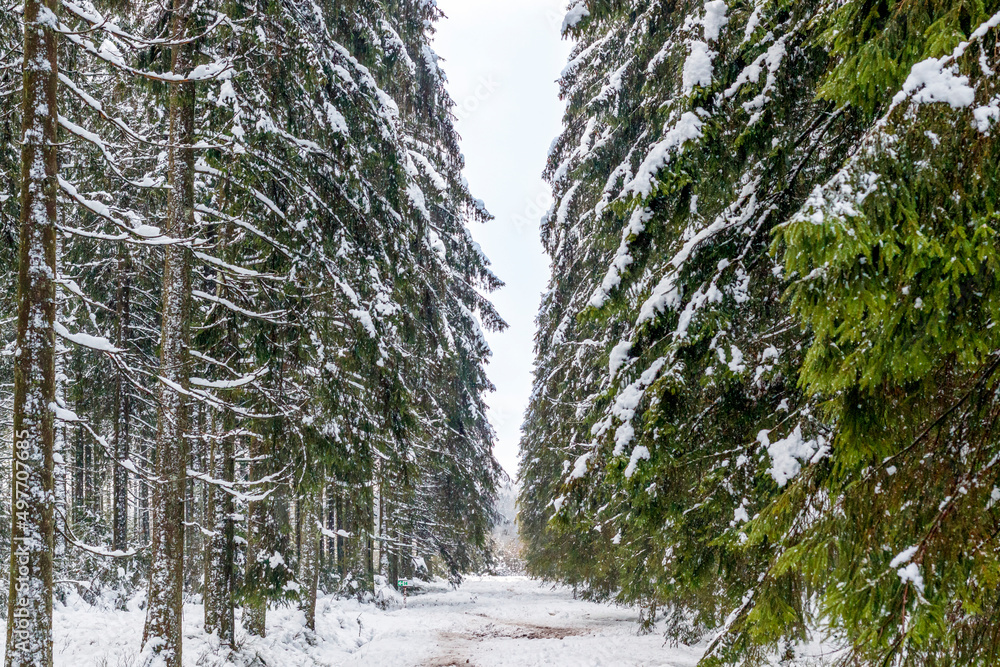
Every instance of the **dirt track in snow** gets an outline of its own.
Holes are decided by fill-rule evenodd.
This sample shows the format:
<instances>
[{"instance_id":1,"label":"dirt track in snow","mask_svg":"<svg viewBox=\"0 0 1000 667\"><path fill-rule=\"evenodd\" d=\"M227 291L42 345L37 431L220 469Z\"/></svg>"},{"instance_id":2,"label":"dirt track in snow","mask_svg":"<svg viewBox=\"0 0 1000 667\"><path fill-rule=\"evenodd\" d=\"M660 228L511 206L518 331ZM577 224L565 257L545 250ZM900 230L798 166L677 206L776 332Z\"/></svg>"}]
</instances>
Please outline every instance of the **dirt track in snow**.
<instances>
[{"instance_id":1,"label":"dirt track in snow","mask_svg":"<svg viewBox=\"0 0 1000 667\"><path fill-rule=\"evenodd\" d=\"M543 585L523 578L483 578L470 580L457 590L440 589L410 598L407 609L392 611L370 621L377 623L372 640L355 655L348 665L414 667L695 667L701 650L692 648L669 648L658 634L637 636L637 614L632 610L574 600L570 590Z\"/></svg>"},{"instance_id":2,"label":"dirt track in snow","mask_svg":"<svg viewBox=\"0 0 1000 667\"><path fill-rule=\"evenodd\" d=\"M483 648L482 644L504 640L561 640L567 637L586 634L586 630L581 628L568 628L516 623L505 621L490 621L480 628L464 632L447 631L439 633L439 637L441 654L423 663L421 667L477 667L467 656ZM486 614L476 614L485 619L490 619Z\"/></svg>"}]
</instances>

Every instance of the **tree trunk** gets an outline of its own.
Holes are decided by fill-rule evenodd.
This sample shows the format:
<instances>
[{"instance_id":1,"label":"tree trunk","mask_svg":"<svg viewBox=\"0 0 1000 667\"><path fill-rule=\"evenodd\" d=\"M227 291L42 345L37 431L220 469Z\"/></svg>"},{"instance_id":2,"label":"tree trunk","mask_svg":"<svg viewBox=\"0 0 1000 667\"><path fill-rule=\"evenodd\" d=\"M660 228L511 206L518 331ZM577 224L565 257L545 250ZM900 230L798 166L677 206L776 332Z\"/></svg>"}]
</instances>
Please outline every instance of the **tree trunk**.
<instances>
[{"instance_id":1,"label":"tree trunk","mask_svg":"<svg viewBox=\"0 0 1000 667\"><path fill-rule=\"evenodd\" d=\"M186 483L185 498L184 570L182 590L203 592L204 562L209 541L200 528L209 526L206 503L207 497L207 490L204 485L196 484L194 479L189 477ZM211 443L203 437L189 437L195 434L201 435L212 432L207 406L203 404L189 403L187 426L188 439L187 468L208 471ZM199 530L188 530L192 526L198 526Z\"/></svg>"},{"instance_id":2,"label":"tree trunk","mask_svg":"<svg viewBox=\"0 0 1000 667\"><path fill-rule=\"evenodd\" d=\"M153 490L152 550L148 604L143 643L147 662L161 659L165 667L182 667L182 608L184 573L184 530L188 451L186 436L188 421L188 404L182 392L189 384L188 348L190 337L191 263L189 250L176 244L165 247L161 348L161 382L158 389L157 480ZM176 239L187 238L194 230L194 175L195 171L194 128L195 84L190 82L171 83L169 104L170 142L168 170L170 182L167 233ZM186 37L191 0L174 0L171 39L180 42ZM188 43L172 46L172 71L183 76L193 70L194 44Z\"/></svg>"},{"instance_id":3,"label":"tree trunk","mask_svg":"<svg viewBox=\"0 0 1000 667\"><path fill-rule=\"evenodd\" d=\"M307 491L302 497L300 502L301 524L301 547L299 580L304 589L301 593L301 608L305 616L307 628L315 632L316 627L316 608L319 572L319 558L320 540L322 539L320 509L320 499L314 491Z\"/></svg>"},{"instance_id":4,"label":"tree trunk","mask_svg":"<svg viewBox=\"0 0 1000 667\"><path fill-rule=\"evenodd\" d=\"M372 492L372 548L371 565L373 588L376 577L385 575L385 551L383 525L383 493L381 477L381 463L376 460L374 478L371 484Z\"/></svg>"},{"instance_id":5,"label":"tree trunk","mask_svg":"<svg viewBox=\"0 0 1000 667\"><path fill-rule=\"evenodd\" d=\"M340 482L335 482L331 489L331 493L333 497L334 511L333 529L337 536L334 540L334 545L336 567L335 572L338 579L338 587L344 587L348 573L348 563L350 552L347 541L340 533L350 534L347 503L342 494Z\"/></svg>"},{"instance_id":6,"label":"tree trunk","mask_svg":"<svg viewBox=\"0 0 1000 667\"><path fill-rule=\"evenodd\" d=\"M151 538L150 513L150 486L145 477L140 477L135 520L135 533L137 533L140 544L146 544L150 542ZM139 447L139 456L146 460L152 459L148 444Z\"/></svg>"},{"instance_id":7,"label":"tree trunk","mask_svg":"<svg viewBox=\"0 0 1000 667\"><path fill-rule=\"evenodd\" d=\"M213 532L208 538L204 552L203 569L203 596L204 628L206 633L210 634L218 631L220 581L215 577L219 568L217 561L219 555L216 545L220 538L220 529L218 517L220 498L216 497L220 493L213 483L207 481L204 487L205 528ZM214 428L208 435L208 460L206 471L209 477L216 478L217 459L219 455L220 444Z\"/></svg>"},{"instance_id":8,"label":"tree trunk","mask_svg":"<svg viewBox=\"0 0 1000 667\"><path fill-rule=\"evenodd\" d=\"M205 563L205 630L210 633L217 632L222 643L229 646L233 646L235 623L234 619L235 535L233 516L234 508L232 496L210 483L207 487L207 502L206 513L212 534L207 545ZM231 482L235 477L235 455L233 438L228 436L213 441L210 458L211 477Z\"/></svg>"},{"instance_id":9,"label":"tree trunk","mask_svg":"<svg viewBox=\"0 0 1000 667\"><path fill-rule=\"evenodd\" d=\"M55 291L58 173L57 42L55 25L58 0L26 0L24 6L23 123L17 341L13 416L12 507L11 553L5 667L50 667L52 663L52 610L54 523L53 445L54 441L55 361Z\"/></svg>"},{"instance_id":10,"label":"tree trunk","mask_svg":"<svg viewBox=\"0 0 1000 667\"><path fill-rule=\"evenodd\" d=\"M235 637L235 596L236 592L234 498L212 482L206 486L206 524L212 532L205 552L205 628L207 632L217 632L222 644L233 647ZM213 479L231 483L235 481L235 436L231 435L238 425L234 415L227 410L223 419L221 433L211 432L218 437L211 440L208 469ZM228 354L233 356L232 366L239 372L239 337L235 325L226 317L224 343ZM231 226L223 227L220 250L223 257L230 261L239 261L228 256ZM216 276L216 294L221 298L229 298L225 276L221 273Z\"/></svg>"},{"instance_id":11,"label":"tree trunk","mask_svg":"<svg viewBox=\"0 0 1000 667\"><path fill-rule=\"evenodd\" d=\"M84 446L84 436L82 428L76 427L74 431L74 464L72 506L71 518L75 530L85 525L85 484L86 461Z\"/></svg>"},{"instance_id":12,"label":"tree trunk","mask_svg":"<svg viewBox=\"0 0 1000 667\"><path fill-rule=\"evenodd\" d=\"M326 488L326 526L332 535L327 536L326 558L326 572L330 573L331 575L340 571L340 551L339 546L340 538L337 534L337 531L340 527L340 519L337 515L337 495L333 486L328 484Z\"/></svg>"},{"instance_id":13,"label":"tree trunk","mask_svg":"<svg viewBox=\"0 0 1000 667\"><path fill-rule=\"evenodd\" d=\"M249 502L247 541L247 572L254 571L260 558L271 555L267 552L268 544L267 536L269 519L267 507L269 500L257 500ZM244 607L244 626L248 633L261 637L266 636L266 622L267 600L261 593L251 592ZM250 457L252 461L250 469L252 480L257 481L267 476L266 451L263 438L254 437L251 442ZM255 493L260 493L260 488L255 486Z\"/></svg>"},{"instance_id":14,"label":"tree trunk","mask_svg":"<svg viewBox=\"0 0 1000 667\"><path fill-rule=\"evenodd\" d=\"M128 493L129 475L123 465L130 458L130 436L131 408L128 388L123 372L119 371L115 374L114 423L113 502L112 548L118 551L126 551L128 547ZM128 331L130 326L131 272L130 254L128 248L123 244L119 251L118 266L119 280L116 303L118 325L116 339L116 348L125 350L128 340Z\"/></svg>"}]
</instances>

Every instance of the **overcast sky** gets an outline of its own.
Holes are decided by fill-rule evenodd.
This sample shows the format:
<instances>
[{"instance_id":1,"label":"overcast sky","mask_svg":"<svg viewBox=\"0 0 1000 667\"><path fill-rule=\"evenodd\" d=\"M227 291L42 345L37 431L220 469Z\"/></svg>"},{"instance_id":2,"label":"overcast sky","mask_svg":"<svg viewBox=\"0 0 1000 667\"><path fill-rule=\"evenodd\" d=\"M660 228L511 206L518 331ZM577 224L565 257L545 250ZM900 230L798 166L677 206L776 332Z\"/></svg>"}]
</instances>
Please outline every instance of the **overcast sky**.
<instances>
[{"instance_id":1,"label":"overcast sky","mask_svg":"<svg viewBox=\"0 0 1000 667\"><path fill-rule=\"evenodd\" d=\"M566 62L571 45L559 38L566 0L436 0L448 18L439 24L434 48L443 59L451 93L458 106L458 129L467 163L466 174L474 195L484 201L497 220L484 226L477 225L471 230L507 286L492 299L511 328L505 333L487 335L494 354L489 373L498 390L488 398L492 421L498 433L496 456L513 479L516 473L520 428L531 391L535 316L549 277L549 265L539 240L538 222L551 205L551 191L541 179L549 147L560 130L564 106L558 98L557 79Z\"/></svg>"}]
</instances>

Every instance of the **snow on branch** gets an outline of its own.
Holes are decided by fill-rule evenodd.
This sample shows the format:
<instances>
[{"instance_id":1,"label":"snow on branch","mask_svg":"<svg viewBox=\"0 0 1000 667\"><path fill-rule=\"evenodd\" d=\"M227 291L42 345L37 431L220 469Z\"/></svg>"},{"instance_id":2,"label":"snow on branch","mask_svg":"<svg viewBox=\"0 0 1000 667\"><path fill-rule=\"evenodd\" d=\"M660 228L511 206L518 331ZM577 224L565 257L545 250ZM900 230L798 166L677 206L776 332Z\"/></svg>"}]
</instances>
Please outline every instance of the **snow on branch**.
<instances>
[{"instance_id":1,"label":"snow on branch","mask_svg":"<svg viewBox=\"0 0 1000 667\"><path fill-rule=\"evenodd\" d=\"M172 72L161 73L137 69L127 64L122 53L118 49L110 40L105 40L99 48L90 40L85 38L79 33L74 31L64 24L60 24L58 31L72 43L87 53L119 70L137 77L168 84L187 83L224 79L226 76L230 76L233 69L233 61L228 59L197 66L190 72L186 74L179 74Z\"/></svg>"},{"instance_id":2,"label":"snow on branch","mask_svg":"<svg viewBox=\"0 0 1000 667\"><path fill-rule=\"evenodd\" d=\"M117 176L133 187L151 189L167 189L163 184L154 182L150 178L142 181L134 181L126 177L117 166L114 159L107 150L107 145L100 136L74 123L65 117L60 115L59 122L63 128L72 134L96 146L101 152L107 166Z\"/></svg>"},{"instance_id":3,"label":"snow on branch","mask_svg":"<svg viewBox=\"0 0 1000 667\"><path fill-rule=\"evenodd\" d=\"M274 311L266 313L257 313L243 308L227 299L220 297L198 290L192 290L192 295L196 298L204 300L224 307L232 312L256 319L269 322L281 324L290 324L281 320L279 316L283 315L285 311Z\"/></svg>"},{"instance_id":4,"label":"snow on branch","mask_svg":"<svg viewBox=\"0 0 1000 667\"><path fill-rule=\"evenodd\" d=\"M95 215L112 223L127 234L118 237L91 232L61 225L60 228L67 232L87 237L118 241L130 240L136 244L159 246L181 244L187 241L163 235L159 228L143 224L132 226L114 216L111 208L101 202L85 198L72 183L59 176L58 179L60 187L64 193L83 207Z\"/></svg>"},{"instance_id":5,"label":"snow on branch","mask_svg":"<svg viewBox=\"0 0 1000 667\"><path fill-rule=\"evenodd\" d=\"M91 349L100 352L112 354L122 353L124 351L112 345L108 339L81 333L72 333L63 325L57 321L54 324L55 332L62 338L79 346Z\"/></svg>"},{"instance_id":6,"label":"snow on branch","mask_svg":"<svg viewBox=\"0 0 1000 667\"><path fill-rule=\"evenodd\" d=\"M215 21L200 34L179 40L155 39L146 39L127 32L108 19L104 17L92 6L85 8L69 0L63 0L61 4L69 13L91 26L88 32L103 31L134 46L146 47L150 46L171 47L193 43L203 39L212 33L222 24L231 24L227 15L220 13L216 13ZM63 34L81 34L78 32L65 33Z\"/></svg>"},{"instance_id":7,"label":"snow on branch","mask_svg":"<svg viewBox=\"0 0 1000 667\"><path fill-rule=\"evenodd\" d=\"M217 389L234 389L249 385L265 375L270 371L266 367L249 375L233 380L214 381L195 377L190 378L190 383L195 386L204 388Z\"/></svg>"}]
</instances>

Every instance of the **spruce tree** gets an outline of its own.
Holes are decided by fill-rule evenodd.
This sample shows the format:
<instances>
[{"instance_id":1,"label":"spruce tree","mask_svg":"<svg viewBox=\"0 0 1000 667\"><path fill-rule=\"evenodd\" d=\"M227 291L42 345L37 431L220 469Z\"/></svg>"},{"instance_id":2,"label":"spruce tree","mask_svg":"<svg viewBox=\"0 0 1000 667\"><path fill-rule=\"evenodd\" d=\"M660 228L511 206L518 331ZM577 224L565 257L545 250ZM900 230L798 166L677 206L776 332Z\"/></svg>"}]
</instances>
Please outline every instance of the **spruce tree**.
<instances>
[{"instance_id":1,"label":"spruce tree","mask_svg":"<svg viewBox=\"0 0 1000 667\"><path fill-rule=\"evenodd\" d=\"M187 492L188 444L190 417L187 394L190 379L191 271L190 250L179 243L167 246L164 253L162 326L158 420L156 459L157 482L153 489L152 551L147 616L142 640L151 665L158 659L167 667L180 667L182 663L182 641L185 497ZM165 232L179 241L189 238L195 228L195 127L196 83L182 80L170 84L168 113L169 117L168 182L170 186ZM185 79L195 68L196 43L193 39L196 18L192 0L174 0L170 17L171 73Z\"/></svg>"},{"instance_id":2,"label":"spruce tree","mask_svg":"<svg viewBox=\"0 0 1000 667\"><path fill-rule=\"evenodd\" d=\"M774 519L787 528L787 550L774 568L800 569L819 592L819 611L850 647L850 657L858 662L907 665L989 665L997 661L995 585L997 520L996 443L994 437L996 344L991 337L996 314L995 234L997 93L994 73L1000 6L955 4L927 7L892 5L884 15L864 18L854 6L833 11L825 38L838 58L819 91L821 96L863 113L867 129L838 173L814 191L799 213L778 231L775 246L792 281L789 295L792 309L812 335L799 376L835 429L831 461ZM794 518L810 513L808 525Z\"/></svg>"},{"instance_id":3,"label":"spruce tree","mask_svg":"<svg viewBox=\"0 0 1000 667\"><path fill-rule=\"evenodd\" d=\"M51 276L57 284L53 396L45 405L55 411L56 503L60 511L59 579L89 578L115 586L121 606L140 580L149 577L145 660L180 664L182 595L203 594L207 629L231 646L235 636L234 605L242 601L247 630L264 635L268 603L297 600L312 618L320 585L366 593L421 564L455 579L488 561L492 503L500 470L490 451L493 435L485 416L487 347L478 326L504 326L484 295L500 285L465 226L490 219L466 186L443 73L428 45L439 10L427 2L328 3L316 9L298 2L199 2L197 12L185 16L186 4L102 2L64 7L58 54L69 65L59 87L62 135L60 249ZM12 134L0 157L4 175L16 168ZM4 218L18 209L16 198L0 200ZM237 552L246 536L246 561Z\"/></svg>"},{"instance_id":4,"label":"spruce tree","mask_svg":"<svg viewBox=\"0 0 1000 667\"><path fill-rule=\"evenodd\" d=\"M555 144L548 173L558 198L543 227L543 238L557 268L539 320L539 369L524 444L522 508L532 547L529 563L535 572L586 584L589 593L642 604L650 623L662 607L671 617L673 637L691 639L719 625L755 585L770 555L767 545L749 545L744 523L768 503L785 480L771 465L768 444L803 433L816 451L824 435L794 386L800 336L791 326L769 251L769 230L800 205L825 167L816 157L842 155L849 128L841 115L810 99L826 55L803 44L811 7L770 7L733 11L721 3L694 4L676 12L656 1L617 7L594 7L567 28L582 37L563 81L568 104L566 134Z\"/></svg>"},{"instance_id":5,"label":"spruce tree","mask_svg":"<svg viewBox=\"0 0 1000 667\"><path fill-rule=\"evenodd\" d=\"M20 239L18 262L18 320L14 385L11 502L11 550L5 664L9 667L51 667L52 659L53 558L55 525L54 506L55 319L56 229L58 210L58 51L56 34L58 3L29 2L24 5L23 85L21 150Z\"/></svg>"},{"instance_id":6,"label":"spruce tree","mask_svg":"<svg viewBox=\"0 0 1000 667\"><path fill-rule=\"evenodd\" d=\"M996 650L985 628L991 627L994 486L991 443L992 313L992 131L997 120L991 58L997 22L994 7L784 3L679 5L577 2L564 28L580 41L563 78L567 130L554 146L548 174L558 198L542 229L555 272L539 318L538 369L523 445L521 514L533 573L585 586L587 594L643 604L648 621L665 610L674 639L693 640L712 631L706 663L759 664L794 655L794 644L823 625L859 664L991 664Z\"/></svg>"}]
</instances>

